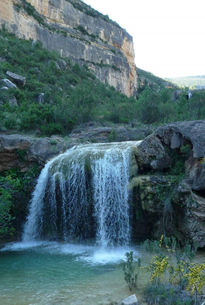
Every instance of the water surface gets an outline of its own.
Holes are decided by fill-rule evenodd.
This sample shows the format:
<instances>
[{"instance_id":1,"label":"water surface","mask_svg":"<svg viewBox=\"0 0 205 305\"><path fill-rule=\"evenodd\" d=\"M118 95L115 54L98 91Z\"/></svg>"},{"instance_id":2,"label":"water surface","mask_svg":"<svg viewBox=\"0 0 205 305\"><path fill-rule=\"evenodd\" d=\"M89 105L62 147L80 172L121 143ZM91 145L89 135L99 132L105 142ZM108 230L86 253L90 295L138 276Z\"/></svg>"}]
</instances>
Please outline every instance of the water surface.
<instances>
[{"instance_id":1,"label":"water surface","mask_svg":"<svg viewBox=\"0 0 205 305\"><path fill-rule=\"evenodd\" d=\"M131 249L118 248L114 249L105 249L90 245L83 245L59 243L42 243L35 242L33 243L18 243L6 245L0 252L0 304L5 305L63 305L67 304L72 305L87 305L108 304L113 301L118 301L127 296L129 292L123 278L123 273L121 269L120 264L125 257L125 253Z\"/></svg>"}]
</instances>

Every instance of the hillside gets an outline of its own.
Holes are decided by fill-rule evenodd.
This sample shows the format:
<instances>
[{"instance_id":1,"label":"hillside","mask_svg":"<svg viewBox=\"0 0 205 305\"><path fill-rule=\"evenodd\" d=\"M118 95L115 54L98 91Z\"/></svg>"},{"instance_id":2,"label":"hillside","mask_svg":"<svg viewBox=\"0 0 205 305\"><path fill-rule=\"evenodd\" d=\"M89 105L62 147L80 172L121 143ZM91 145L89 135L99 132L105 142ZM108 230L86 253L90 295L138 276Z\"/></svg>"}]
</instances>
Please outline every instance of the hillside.
<instances>
[{"instance_id":1,"label":"hillside","mask_svg":"<svg viewBox=\"0 0 205 305\"><path fill-rule=\"evenodd\" d=\"M71 130L75 126L88 121L93 120L101 122L105 121L126 123L133 119L134 116L135 98L129 98L118 92L112 87L102 84L86 67L83 68L76 64L72 64L68 58L62 59L58 53L52 52L42 48L41 43L19 39L5 30L0 32L0 78L1 82L0 99L0 127L3 131L8 129L25 131L30 130L37 130L41 133L47 134L60 133L65 133ZM5 79L13 80L6 74L7 70L18 74L26 78L26 85L18 84L12 88Z\"/></svg>"},{"instance_id":2,"label":"hillside","mask_svg":"<svg viewBox=\"0 0 205 305\"><path fill-rule=\"evenodd\" d=\"M152 89L157 90L165 88L174 88L176 87L173 83L169 81L156 76L153 74L149 72L143 70L139 68L137 68L138 84L138 93L139 93L145 89L147 87L151 88Z\"/></svg>"},{"instance_id":3,"label":"hillside","mask_svg":"<svg viewBox=\"0 0 205 305\"><path fill-rule=\"evenodd\" d=\"M108 85L102 84L86 66L82 67L77 64L73 64L67 57L63 58L56 52L43 48L40 42L31 41L20 39L3 28L0 35L0 129L5 132L30 132L41 135L61 134L66 135L74 129L72 128L94 120L98 124L108 125L114 123L129 124L134 127L144 124L150 124L159 125L174 121L205 119L204 91L194 92L191 100L187 103L186 91L180 91L168 86L166 82L145 71L139 70L146 85L140 88L137 99L133 97L129 98ZM23 82L13 79L12 72L23 77Z\"/></svg>"},{"instance_id":4,"label":"hillside","mask_svg":"<svg viewBox=\"0 0 205 305\"><path fill-rule=\"evenodd\" d=\"M126 95L131 96L135 95L137 84L136 72L134 60L134 50L132 37L116 23L79 0L54 0L50 1L40 0L5 0L1 2L0 19L0 25L4 25L11 32L16 34L19 38L30 39L41 42L45 49L57 51L62 57L68 57L73 63L77 63L81 66L86 65L96 76L102 82L107 83Z\"/></svg>"},{"instance_id":5,"label":"hillside","mask_svg":"<svg viewBox=\"0 0 205 305\"><path fill-rule=\"evenodd\" d=\"M180 87L188 87L192 89L205 89L205 75L200 75L202 76L190 76L184 77L172 78L166 79L169 81L175 84Z\"/></svg>"}]
</instances>

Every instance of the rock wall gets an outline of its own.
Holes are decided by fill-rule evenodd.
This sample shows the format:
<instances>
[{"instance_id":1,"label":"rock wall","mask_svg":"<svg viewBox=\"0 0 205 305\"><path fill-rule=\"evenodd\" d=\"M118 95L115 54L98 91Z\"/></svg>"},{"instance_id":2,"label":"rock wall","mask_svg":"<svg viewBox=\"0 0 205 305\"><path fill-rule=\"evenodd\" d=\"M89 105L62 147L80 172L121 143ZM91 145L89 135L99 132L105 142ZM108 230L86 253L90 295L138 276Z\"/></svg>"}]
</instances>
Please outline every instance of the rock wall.
<instances>
[{"instance_id":1,"label":"rock wall","mask_svg":"<svg viewBox=\"0 0 205 305\"><path fill-rule=\"evenodd\" d=\"M192 242L196 242L199 247L205 247L205 146L205 120L189 121L173 123L160 127L151 135L146 138L138 147L136 154L136 159L139 167L138 176L133 178L131 185L134 191L136 201L141 213L144 217L145 222L139 226L140 231L145 227L147 231L147 237L160 238L160 234L174 235L183 243Z\"/></svg>"},{"instance_id":2,"label":"rock wall","mask_svg":"<svg viewBox=\"0 0 205 305\"><path fill-rule=\"evenodd\" d=\"M79 0L1 0L0 24L5 24L9 31L14 32L18 37L27 39L40 40L45 48L56 50L63 56L68 57L73 61L82 64L86 64L89 68L103 82L107 83L128 96L136 95L137 81L136 68L134 62L134 50L132 37L123 29L119 25L112 21L107 17L99 13Z\"/></svg>"},{"instance_id":3,"label":"rock wall","mask_svg":"<svg viewBox=\"0 0 205 305\"><path fill-rule=\"evenodd\" d=\"M140 241L150 238L160 238L161 234L165 234L168 236L174 236L184 244L188 242L196 242L199 247L205 247L205 131L205 120L201 121L179 122L160 127L150 135L145 138L134 151L134 155L131 161L130 186L130 190L132 190L131 207L133 234L133 240ZM149 131L143 130L139 133L138 129L127 129L120 127L114 131L115 139L113 139L113 132L112 128L106 127L91 127L74 130L70 137L65 139L59 137L41 138L19 135L12 135L0 134L0 172L6 170L13 168L19 168L24 171L35 162L42 167L46 161L69 148L88 139L92 142L99 142L111 140L118 141L133 140L134 133L136 138Z\"/></svg>"}]
</instances>

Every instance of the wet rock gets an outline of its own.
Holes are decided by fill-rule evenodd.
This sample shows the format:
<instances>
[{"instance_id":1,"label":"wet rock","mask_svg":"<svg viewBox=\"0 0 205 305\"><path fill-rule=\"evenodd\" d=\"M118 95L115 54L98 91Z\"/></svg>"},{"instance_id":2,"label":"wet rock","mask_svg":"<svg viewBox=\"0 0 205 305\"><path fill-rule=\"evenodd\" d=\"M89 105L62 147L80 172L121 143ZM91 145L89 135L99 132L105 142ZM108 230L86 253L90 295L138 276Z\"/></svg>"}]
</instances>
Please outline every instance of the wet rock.
<instances>
[{"instance_id":1,"label":"wet rock","mask_svg":"<svg viewBox=\"0 0 205 305\"><path fill-rule=\"evenodd\" d=\"M26 82L26 78L25 77L14 73L9 71L8 72L7 70L6 75L12 79L12 81L18 85L23 86L25 86Z\"/></svg>"},{"instance_id":2,"label":"wet rock","mask_svg":"<svg viewBox=\"0 0 205 305\"><path fill-rule=\"evenodd\" d=\"M137 298L135 294L132 295L125 299L121 302L121 305L138 305L139 304Z\"/></svg>"},{"instance_id":3,"label":"wet rock","mask_svg":"<svg viewBox=\"0 0 205 305\"><path fill-rule=\"evenodd\" d=\"M2 84L3 82L4 86L12 89L16 89L17 87L15 84L8 79L2 79Z\"/></svg>"}]
</instances>

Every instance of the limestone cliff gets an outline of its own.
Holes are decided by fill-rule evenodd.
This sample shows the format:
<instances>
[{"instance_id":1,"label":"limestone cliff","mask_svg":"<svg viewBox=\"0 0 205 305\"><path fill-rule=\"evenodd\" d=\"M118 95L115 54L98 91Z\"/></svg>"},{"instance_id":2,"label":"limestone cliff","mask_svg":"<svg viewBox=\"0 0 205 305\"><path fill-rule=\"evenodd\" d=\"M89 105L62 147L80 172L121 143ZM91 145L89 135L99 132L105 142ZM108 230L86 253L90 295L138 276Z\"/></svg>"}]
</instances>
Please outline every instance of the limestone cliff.
<instances>
[{"instance_id":1,"label":"limestone cliff","mask_svg":"<svg viewBox=\"0 0 205 305\"><path fill-rule=\"evenodd\" d=\"M1 0L0 19L0 24L4 24L8 30L15 33L18 37L27 39L40 40L45 48L56 50L63 56L69 57L71 60L80 64L86 64L95 74L101 81L107 83L128 96L134 95L137 87L137 81L136 68L134 62L134 53L132 37L123 29L117 24L79 0Z\"/></svg>"}]
</instances>

